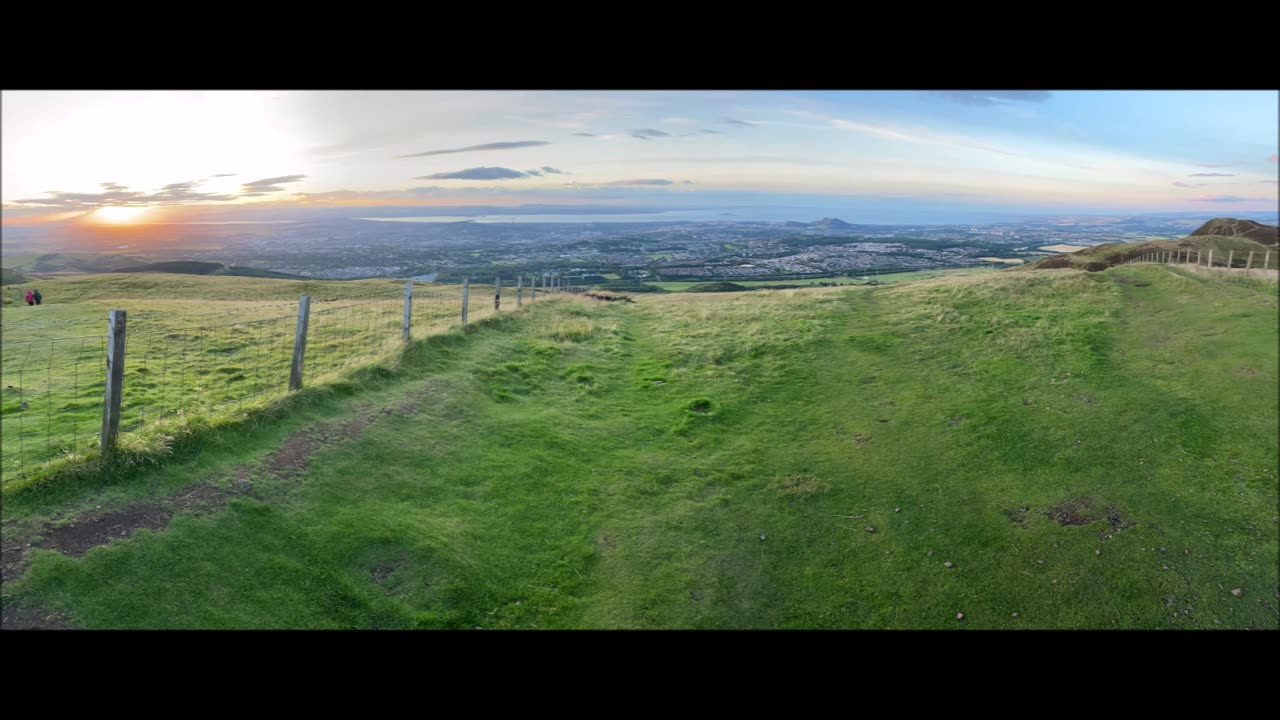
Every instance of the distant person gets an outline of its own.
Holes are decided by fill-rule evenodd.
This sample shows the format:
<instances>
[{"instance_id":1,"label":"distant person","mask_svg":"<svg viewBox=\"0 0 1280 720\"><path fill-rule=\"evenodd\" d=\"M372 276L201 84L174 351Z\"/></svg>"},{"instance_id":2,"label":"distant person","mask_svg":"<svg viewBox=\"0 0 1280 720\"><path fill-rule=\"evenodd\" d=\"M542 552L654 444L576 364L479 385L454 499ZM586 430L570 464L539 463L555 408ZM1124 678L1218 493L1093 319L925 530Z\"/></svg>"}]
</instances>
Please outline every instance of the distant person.
<instances>
[{"instance_id":1,"label":"distant person","mask_svg":"<svg viewBox=\"0 0 1280 720\"><path fill-rule=\"evenodd\" d=\"M36 305L40 305L42 302L42 296L37 288L33 292L33 298Z\"/></svg>"},{"instance_id":2,"label":"distant person","mask_svg":"<svg viewBox=\"0 0 1280 720\"><path fill-rule=\"evenodd\" d=\"M25 300L29 306L34 306L35 302L34 299L34 295L32 291L28 290L25 296Z\"/></svg>"}]
</instances>

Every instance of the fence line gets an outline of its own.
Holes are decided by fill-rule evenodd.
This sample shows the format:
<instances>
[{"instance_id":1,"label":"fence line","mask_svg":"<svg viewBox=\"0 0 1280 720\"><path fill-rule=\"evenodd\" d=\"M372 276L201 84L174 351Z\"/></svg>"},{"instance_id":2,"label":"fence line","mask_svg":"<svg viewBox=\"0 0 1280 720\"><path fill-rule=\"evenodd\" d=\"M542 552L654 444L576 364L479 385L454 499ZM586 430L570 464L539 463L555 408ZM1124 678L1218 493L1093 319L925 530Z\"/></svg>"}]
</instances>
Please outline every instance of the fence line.
<instances>
[{"instance_id":1,"label":"fence line","mask_svg":"<svg viewBox=\"0 0 1280 720\"><path fill-rule=\"evenodd\" d=\"M5 441L0 456L0 483L38 474L51 460L114 448L115 441L162 419L226 411L243 412L316 382L340 376L354 367L389 357L411 341L547 299L551 295L584 291L558 272L495 279L491 285L465 283L461 286L405 284L403 288L343 297L319 293L296 300L233 309L238 314L266 311L268 316L208 323L198 321L227 315L227 311L180 314L141 310L111 309L107 318L9 322L1 326L4 331L0 423ZM91 326L102 321L103 334L80 334L65 338L9 341L14 333L50 327Z\"/></svg>"},{"instance_id":2,"label":"fence line","mask_svg":"<svg viewBox=\"0 0 1280 720\"><path fill-rule=\"evenodd\" d=\"M1171 250L1145 252L1127 260L1123 264L1137 264L1150 263L1215 267L1227 269L1260 269L1267 270L1280 268L1280 251L1241 251L1238 258L1235 250L1228 250L1225 260L1220 252L1216 262L1214 257L1215 249L1209 249L1206 254L1201 248L1194 248L1194 254L1191 248L1178 248ZM1255 263L1260 263L1260 267L1254 268ZM1273 261L1273 255L1279 256Z\"/></svg>"}]
</instances>

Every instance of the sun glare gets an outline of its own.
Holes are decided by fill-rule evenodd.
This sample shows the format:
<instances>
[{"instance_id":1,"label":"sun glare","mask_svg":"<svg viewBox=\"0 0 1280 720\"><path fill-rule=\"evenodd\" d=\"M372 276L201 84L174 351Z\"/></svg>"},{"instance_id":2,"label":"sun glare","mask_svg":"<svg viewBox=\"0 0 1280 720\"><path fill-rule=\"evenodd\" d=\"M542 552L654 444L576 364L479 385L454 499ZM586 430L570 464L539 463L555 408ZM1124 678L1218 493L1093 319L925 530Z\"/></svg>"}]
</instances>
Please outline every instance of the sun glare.
<instances>
[{"instance_id":1,"label":"sun glare","mask_svg":"<svg viewBox=\"0 0 1280 720\"><path fill-rule=\"evenodd\" d=\"M109 224L126 224L135 222L150 208L144 207L107 206L99 208L94 212L92 218L94 222Z\"/></svg>"}]
</instances>

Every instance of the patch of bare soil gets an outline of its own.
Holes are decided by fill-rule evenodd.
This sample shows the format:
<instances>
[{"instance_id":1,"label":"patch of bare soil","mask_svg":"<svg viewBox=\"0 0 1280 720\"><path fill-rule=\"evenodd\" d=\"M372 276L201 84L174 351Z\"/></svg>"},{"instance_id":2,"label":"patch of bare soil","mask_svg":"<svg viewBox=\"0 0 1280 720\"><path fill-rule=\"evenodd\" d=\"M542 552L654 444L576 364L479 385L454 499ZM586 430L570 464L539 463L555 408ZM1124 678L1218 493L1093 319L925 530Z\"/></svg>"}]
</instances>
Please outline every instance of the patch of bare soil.
<instances>
[{"instance_id":1,"label":"patch of bare soil","mask_svg":"<svg viewBox=\"0 0 1280 720\"><path fill-rule=\"evenodd\" d=\"M1086 525L1097 519L1093 515L1094 504L1092 499L1084 497L1065 500L1047 509L1046 514L1061 526L1073 526Z\"/></svg>"},{"instance_id":2,"label":"patch of bare soil","mask_svg":"<svg viewBox=\"0 0 1280 720\"><path fill-rule=\"evenodd\" d=\"M69 620L56 611L39 610L34 608L11 605L0 611L0 628L7 630L66 630L75 629Z\"/></svg>"},{"instance_id":3,"label":"patch of bare soil","mask_svg":"<svg viewBox=\"0 0 1280 720\"><path fill-rule=\"evenodd\" d=\"M868 434L857 433L852 438L853 442L859 447L864 447L872 440L872 436Z\"/></svg>"},{"instance_id":4,"label":"patch of bare soil","mask_svg":"<svg viewBox=\"0 0 1280 720\"><path fill-rule=\"evenodd\" d=\"M1025 522L1029 508L1024 506L1024 507L1005 510L1005 514L1011 522L1021 525Z\"/></svg>"},{"instance_id":5,"label":"patch of bare soil","mask_svg":"<svg viewBox=\"0 0 1280 720\"><path fill-rule=\"evenodd\" d=\"M957 416L950 418L948 425L950 427L957 427L963 423L968 419L964 416Z\"/></svg>"}]
</instances>

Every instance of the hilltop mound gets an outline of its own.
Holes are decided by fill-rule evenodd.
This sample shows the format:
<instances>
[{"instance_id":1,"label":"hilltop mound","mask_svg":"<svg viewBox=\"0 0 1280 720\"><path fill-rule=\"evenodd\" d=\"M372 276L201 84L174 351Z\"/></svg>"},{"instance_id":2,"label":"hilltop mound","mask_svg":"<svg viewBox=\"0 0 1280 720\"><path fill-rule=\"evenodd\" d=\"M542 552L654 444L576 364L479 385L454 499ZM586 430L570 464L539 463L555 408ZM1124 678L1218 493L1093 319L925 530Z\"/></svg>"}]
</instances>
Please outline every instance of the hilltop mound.
<instances>
[{"instance_id":1,"label":"hilltop mound","mask_svg":"<svg viewBox=\"0 0 1280 720\"><path fill-rule=\"evenodd\" d=\"M733 292L750 290L751 288L738 284L730 282L708 282L689 287L684 292L692 293L715 292Z\"/></svg>"},{"instance_id":2,"label":"hilltop mound","mask_svg":"<svg viewBox=\"0 0 1280 720\"><path fill-rule=\"evenodd\" d=\"M1280 244L1280 228L1245 219L1223 218L1214 218L1190 234L1191 237L1200 236L1243 237L1263 244L1272 245Z\"/></svg>"}]
</instances>

